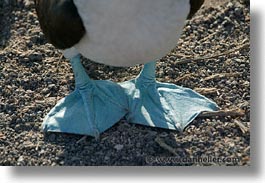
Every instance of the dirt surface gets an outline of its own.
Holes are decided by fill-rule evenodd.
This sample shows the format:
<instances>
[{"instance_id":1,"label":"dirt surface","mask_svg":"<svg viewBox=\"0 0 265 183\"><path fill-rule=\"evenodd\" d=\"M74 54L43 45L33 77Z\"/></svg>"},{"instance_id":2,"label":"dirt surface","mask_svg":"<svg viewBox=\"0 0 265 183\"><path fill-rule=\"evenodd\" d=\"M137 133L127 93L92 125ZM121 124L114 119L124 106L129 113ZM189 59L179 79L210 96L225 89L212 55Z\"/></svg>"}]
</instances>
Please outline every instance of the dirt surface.
<instances>
[{"instance_id":1,"label":"dirt surface","mask_svg":"<svg viewBox=\"0 0 265 183\"><path fill-rule=\"evenodd\" d=\"M42 120L57 101L70 93L74 88L74 80L72 71L68 60L62 58L62 54L47 42L39 26L33 4L20 1L14 4L7 4L0 0L0 165L39 165L43 166L50 165L54 166L63 165L250 165L250 50L249 46L250 34L250 14L248 1L219 1L207 0L205 5L192 20L188 21L178 45L174 51L159 61L157 69L157 80L165 82L169 82L196 90L215 101L223 110L234 109L241 112L243 116L226 114L219 116L198 118L186 128L183 133L131 124L124 120L102 134L98 141L91 137L83 138L79 135L50 133L42 133L41 128ZM83 58L83 63L86 67L90 76L95 79L119 81L125 81L134 77L139 73L141 67L121 68L108 67ZM190 62L180 64L179 61Z\"/></svg>"}]
</instances>

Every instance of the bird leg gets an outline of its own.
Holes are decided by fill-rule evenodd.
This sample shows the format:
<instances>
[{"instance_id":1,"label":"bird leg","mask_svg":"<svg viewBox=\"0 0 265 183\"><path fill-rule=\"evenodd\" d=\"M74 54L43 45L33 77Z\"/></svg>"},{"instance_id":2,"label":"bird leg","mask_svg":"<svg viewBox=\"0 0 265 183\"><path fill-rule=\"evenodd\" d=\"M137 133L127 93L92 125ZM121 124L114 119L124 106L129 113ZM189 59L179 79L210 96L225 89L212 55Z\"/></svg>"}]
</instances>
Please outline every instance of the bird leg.
<instances>
[{"instance_id":1,"label":"bird leg","mask_svg":"<svg viewBox=\"0 0 265 183\"><path fill-rule=\"evenodd\" d=\"M155 127L178 130L181 131L198 116L201 112L208 111L213 111L218 110L218 106L212 101L190 89L178 86L173 84L157 82L155 76L156 62L149 62L151 63L145 64L139 76L132 80L125 82L119 83L122 87L128 98L129 110L128 115L127 113L126 118L129 122L139 124Z\"/></svg>"},{"instance_id":2,"label":"bird leg","mask_svg":"<svg viewBox=\"0 0 265 183\"><path fill-rule=\"evenodd\" d=\"M43 123L43 127L44 131L59 132L72 133L76 134L89 135L98 138L100 133L106 130L111 127L116 123L123 117L125 116L128 110L127 107L127 99L124 93L122 88L117 84L110 81L94 80L90 79L81 63L80 56L79 54L71 59L71 63L75 77L75 91L70 94L58 102L57 104L49 113L45 118Z\"/></svg>"},{"instance_id":3,"label":"bird leg","mask_svg":"<svg viewBox=\"0 0 265 183\"><path fill-rule=\"evenodd\" d=\"M138 77L132 80L117 84L113 82L109 81L93 80L89 78L81 63L79 54L71 59L71 63L75 77L75 90L70 94L58 102L56 106L51 110L45 118L43 124L44 131L69 133L94 136L98 138L100 134L112 126L125 116L128 122L149 126L177 130L181 131L198 116L201 112L208 111L215 111L219 107L212 101L190 89L178 86L173 84L157 82L155 78L155 74L156 62L151 62L145 65Z\"/></svg>"}]
</instances>

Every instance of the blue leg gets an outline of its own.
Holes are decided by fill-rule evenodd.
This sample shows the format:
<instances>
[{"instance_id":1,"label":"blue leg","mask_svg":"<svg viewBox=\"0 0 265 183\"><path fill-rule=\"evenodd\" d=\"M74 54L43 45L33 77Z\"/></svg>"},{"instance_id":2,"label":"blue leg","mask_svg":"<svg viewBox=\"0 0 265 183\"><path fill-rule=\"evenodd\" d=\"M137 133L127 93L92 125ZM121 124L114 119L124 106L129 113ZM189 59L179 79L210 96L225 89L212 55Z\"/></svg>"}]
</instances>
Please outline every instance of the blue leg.
<instances>
[{"instance_id":1,"label":"blue leg","mask_svg":"<svg viewBox=\"0 0 265 183\"><path fill-rule=\"evenodd\" d=\"M45 118L43 123L43 127L44 131L59 132L70 133L94 136L95 138L99 137L99 134L112 126L125 116L128 111L127 105L127 99L122 88L117 84L110 81L91 80L88 76L80 61L80 57L79 55L71 59L71 64L74 72L75 78L75 91L66 97L59 101L57 105L53 108Z\"/></svg>"},{"instance_id":2,"label":"blue leg","mask_svg":"<svg viewBox=\"0 0 265 183\"><path fill-rule=\"evenodd\" d=\"M126 117L129 122L138 124L169 129L173 129L181 131L198 116L201 112L206 111L213 111L218 110L218 106L212 101L190 89L181 87L173 84L163 83L157 82L155 79L155 71L156 65L155 61L150 63L146 64L138 77L132 80L125 82L119 84L124 88L124 90L127 95L129 104L129 111Z\"/></svg>"}]
</instances>

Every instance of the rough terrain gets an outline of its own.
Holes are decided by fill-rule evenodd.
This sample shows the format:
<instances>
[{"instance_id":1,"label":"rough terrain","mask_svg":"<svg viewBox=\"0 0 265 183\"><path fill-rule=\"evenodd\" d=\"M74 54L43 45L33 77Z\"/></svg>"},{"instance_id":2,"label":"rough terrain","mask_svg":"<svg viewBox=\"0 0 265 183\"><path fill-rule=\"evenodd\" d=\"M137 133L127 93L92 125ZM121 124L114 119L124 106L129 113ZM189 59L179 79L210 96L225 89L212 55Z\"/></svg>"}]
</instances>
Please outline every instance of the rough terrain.
<instances>
[{"instance_id":1,"label":"rough terrain","mask_svg":"<svg viewBox=\"0 0 265 183\"><path fill-rule=\"evenodd\" d=\"M214 101L224 110L239 109L244 112L242 116L228 115L198 118L181 133L174 131L153 128L131 124L123 120L109 130L102 134L99 142L91 137L84 138L78 135L51 133L44 134L41 130L41 124L44 117L57 101L74 90L74 77L68 61L63 58L61 53L48 43L40 29L33 3L20 2L13 4L6 4L4 0L0 0L0 165L32 165L36 166L79 165L250 165L250 50L249 46L250 38L250 13L248 1L221 1L207 0L203 7L192 20L188 21L178 45L175 50L158 62L157 77L159 81L168 82L197 90ZM94 79L109 79L117 82L131 79L139 73L141 67L117 68L100 65L88 60L84 59L83 63L86 67L90 76ZM221 158L226 161L200 161L203 157L214 158ZM186 162L178 162L178 157L187 158ZM198 161L187 161L193 158ZM179 61L186 62L180 64Z\"/></svg>"}]
</instances>

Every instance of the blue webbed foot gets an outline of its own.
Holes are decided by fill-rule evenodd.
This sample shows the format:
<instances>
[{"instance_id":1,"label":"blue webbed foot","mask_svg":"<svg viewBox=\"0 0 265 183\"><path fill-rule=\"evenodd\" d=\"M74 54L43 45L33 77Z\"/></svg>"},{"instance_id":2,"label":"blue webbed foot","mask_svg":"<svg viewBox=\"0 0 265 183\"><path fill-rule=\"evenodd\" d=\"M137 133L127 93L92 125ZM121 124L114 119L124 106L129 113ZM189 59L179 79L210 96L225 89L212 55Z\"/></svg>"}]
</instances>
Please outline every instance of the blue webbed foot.
<instances>
[{"instance_id":1,"label":"blue webbed foot","mask_svg":"<svg viewBox=\"0 0 265 183\"><path fill-rule=\"evenodd\" d=\"M77 56L70 60L71 62L75 76L75 82L76 86L75 91L61 100L49 113L45 118L43 124L44 131L80 134L93 136L97 138L101 132L103 132L112 126L125 116L129 122L144 125L169 129L182 130L197 116L204 111L213 111L218 110L218 106L212 101L190 89L185 88L171 84L157 82L155 79L155 62L146 64L142 72L136 79L118 84L108 81L91 80L87 75L80 61L80 56Z\"/></svg>"},{"instance_id":2,"label":"blue webbed foot","mask_svg":"<svg viewBox=\"0 0 265 183\"><path fill-rule=\"evenodd\" d=\"M113 82L109 81L91 80L86 73L82 65L80 59L79 55L71 59L71 63L75 76L75 91L61 100L59 102L49 113L45 118L43 123L43 127L44 131L69 133L87 135L93 136L97 138L101 132L103 132L114 125L116 123L122 118L123 118L128 111L127 106L127 99L122 88L117 84Z\"/></svg>"},{"instance_id":3,"label":"blue webbed foot","mask_svg":"<svg viewBox=\"0 0 265 183\"><path fill-rule=\"evenodd\" d=\"M181 131L198 116L201 112L208 111L213 111L218 110L218 106L212 101L190 89L181 87L173 84L162 83L155 80L155 62L152 62L145 65L140 75L135 79L126 82L120 83L128 97L129 111L126 117L129 122L144 125L155 127L178 130Z\"/></svg>"}]
</instances>

